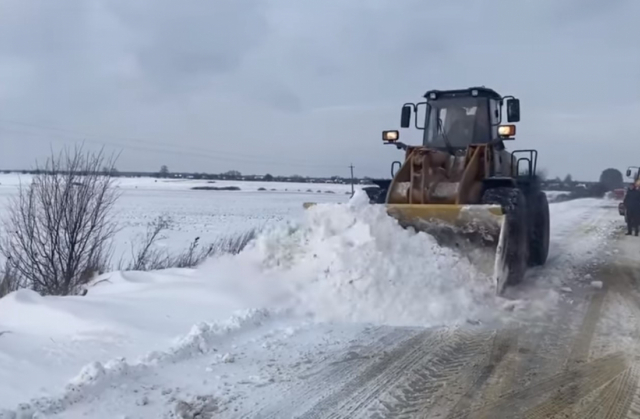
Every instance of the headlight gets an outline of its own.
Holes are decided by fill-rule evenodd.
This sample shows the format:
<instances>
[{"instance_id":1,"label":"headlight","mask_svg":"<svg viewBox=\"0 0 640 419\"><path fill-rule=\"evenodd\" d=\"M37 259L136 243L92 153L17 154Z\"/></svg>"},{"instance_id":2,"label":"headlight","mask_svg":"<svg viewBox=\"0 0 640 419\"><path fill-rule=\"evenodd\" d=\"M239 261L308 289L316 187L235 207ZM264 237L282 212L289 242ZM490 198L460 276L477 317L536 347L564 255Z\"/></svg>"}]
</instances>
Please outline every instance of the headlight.
<instances>
[{"instance_id":1,"label":"headlight","mask_svg":"<svg viewBox=\"0 0 640 419\"><path fill-rule=\"evenodd\" d=\"M399 131L395 130L390 130L392 131L383 131L383 141L390 142L394 142L398 140L399 138Z\"/></svg>"},{"instance_id":2,"label":"headlight","mask_svg":"<svg viewBox=\"0 0 640 419\"><path fill-rule=\"evenodd\" d=\"M514 125L500 125L498 128L498 133L500 137L510 137L515 136L516 132L516 126Z\"/></svg>"}]
</instances>

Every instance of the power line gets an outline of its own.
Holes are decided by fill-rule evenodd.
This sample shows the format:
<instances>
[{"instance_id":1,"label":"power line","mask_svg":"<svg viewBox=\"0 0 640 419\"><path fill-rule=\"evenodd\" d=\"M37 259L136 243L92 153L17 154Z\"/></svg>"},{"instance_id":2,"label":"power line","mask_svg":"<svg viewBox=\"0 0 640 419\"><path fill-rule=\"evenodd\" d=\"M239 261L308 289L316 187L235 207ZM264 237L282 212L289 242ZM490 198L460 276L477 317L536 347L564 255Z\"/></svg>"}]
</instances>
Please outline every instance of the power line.
<instances>
[{"instance_id":1,"label":"power line","mask_svg":"<svg viewBox=\"0 0 640 419\"><path fill-rule=\"evenodd\" d=\"M235 156L229 156L214 154L210 150L199 147L177 145L161 142L155 143L138 139L130 139L130 141L144 144L144 146L139 145L127 144L112 141L111 139L121 139L125 137L108 137L110 141L106 143L100 140L96 140L93 135L84 135L77 131L69 130L60 128L48 127L38 125L0 119L0 123L8 123L43 130L48 130L68 133L82 136L84 138L71 138L67 136L62 136L58 134L46 134L50 137L63 141L82 141L103 146L108 145L143 151L152 151L163 153L179 154L193 157L204 158L209 160L241 162L255 164L262 164L281 165L295 167L338 168L343 166L336 164L321 164L297 162L288 159L285 161L279 161L262 159L248 158L252 156L235 153ZM44 134L33 132L16 130L15 128L0 127L1 130L27 136L38 137ZM162 149L163 147L179 148L175 150ZM43 138L35 138L38 140L46 140Z\"/></svg>"}]
</instances>

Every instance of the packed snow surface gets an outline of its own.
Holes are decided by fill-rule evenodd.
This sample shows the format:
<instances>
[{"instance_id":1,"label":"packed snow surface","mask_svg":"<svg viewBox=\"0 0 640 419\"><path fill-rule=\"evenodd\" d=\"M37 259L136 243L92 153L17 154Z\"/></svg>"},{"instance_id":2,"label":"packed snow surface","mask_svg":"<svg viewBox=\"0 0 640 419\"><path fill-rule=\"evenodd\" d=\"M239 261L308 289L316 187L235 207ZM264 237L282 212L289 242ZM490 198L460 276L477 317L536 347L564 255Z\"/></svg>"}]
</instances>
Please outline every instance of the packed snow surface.
<instances>
[{"instance_id":1,"label":"packed snow surface","mask_svg":"<svg viewBox=\"0 0 640 419\"><path fill-rule=\"evenodd\" d=\"M0 413L0 418L31 417L153 418L207 415L260 401L254 397L269 398L269 389L278 383L289 383L310 360L364 338L371 325L430 326L457 324L474 318L501 315L501 300L487 294L488 279L477 273L466 258L438 245L431 236L401 228L378 206L369 206L363 192L347 203L312 206L300 219L266 228L242 253L210 259L196 269L155 272L116 272L99 277L84 297L42 297L28 290L17 291L0 300ZM583 200L552 205L552 218L560 233L558 240L574 240L581 235L568 227L600 210L603 200ZM563 259L551 259L551 269L559 262L581 264L583 255L602 244L604 233L574 249L566 242L569 254ZM605 216L593 229L614 220Z\"/></svg>"}]
</instances>

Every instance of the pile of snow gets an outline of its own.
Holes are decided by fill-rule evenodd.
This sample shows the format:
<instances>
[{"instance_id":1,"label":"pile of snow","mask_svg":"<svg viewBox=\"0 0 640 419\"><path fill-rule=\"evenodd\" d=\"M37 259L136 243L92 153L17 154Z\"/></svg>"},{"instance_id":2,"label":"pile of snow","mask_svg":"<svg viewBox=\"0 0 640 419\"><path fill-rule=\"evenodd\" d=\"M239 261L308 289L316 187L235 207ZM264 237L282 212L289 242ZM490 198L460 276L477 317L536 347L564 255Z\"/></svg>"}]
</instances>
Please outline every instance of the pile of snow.
<instances>
[{"instance_id":1,"label":"pile of snow","mask_svg":"<svg viewBox=\"0 0 640 419\"><path fill-rule=\"evenodd\" d=\"M250 310L238 314L225 321L212 323L201 323L193 327L191 331L185 336L176 340L168 350L151 352L137 361L129 362L122 356L103 363L95 361L84 366L77 375L68 382L61 393L51 396L32 398L29 403L21 403L15 412L0 410L0 419L12 418L11 414L16 414L18 418L42 417L37 415L52 415L62 413L75 404L106 390L116 382L126 377L140 376L148 372L155 367L164 367L195 356L215 353L222 339L229 339L235 333L246 332L249 328L261 326L271 315L265 310ZM233 362L232 356L228 355L222 356L222 362Z\"/></svg>"},{"instance_id":2,"label":"pile of snow","mask_svg":"<svg viewBox=\"0 0 640 419\"><path fill-rule=\"evenodd\" d=\"M243 278L251 278L249 287L260 277L274 278L280 287L285 287L292 308L325 321L373 322L379 324L428 326L446 322L459 321L478 314L483 305L479 303L491 289L489 279L479 274L466 258L447 248L440 247L432 236L401 228L396 221L387 215L384 206L369 205L366 193L358 193L347 205L318 205L311 208L302 222L289 228L277 228L261 236L247 249L232 261L247 269L255 269L253 274L244 273ZM213 260L202 267L203 271L219 272L222 260Z\"/></svg>"},{"instance_id":3,"label":"pile of snow","mask_svg":"<svg viewBox=\"0 0 640 419\"><path fill-rule=\"evenodd\" d=\"M125 272L102 275L83 297L43 297L24 289L0 300L0 334L0 363L0 383L11 383L0 387L0 408L14 408L17 401L32 400L18 410L28 416L29 412L58 413L89 394L108 389L119 377L140 374L155 366L167 366L199 355L216 353L225 341L236 335L277 323L285 326L302 322L355 323L426 326L457 323L494 313L496 297L490 294L489 280L478 273L466 258L449 249L440 247L430 235L401 228L382 206L369 206L366 194L360 191L349 203L316 205L305 212L302 220L285 225L277 225L263 233L239 255L227 255L209 260L197 269L178 269L152 273ZM220 363L232 363L234 356L219 352ZM183 335L191 328L191 332L175 341L175 336Z\"/></svg>"}]
</instances>

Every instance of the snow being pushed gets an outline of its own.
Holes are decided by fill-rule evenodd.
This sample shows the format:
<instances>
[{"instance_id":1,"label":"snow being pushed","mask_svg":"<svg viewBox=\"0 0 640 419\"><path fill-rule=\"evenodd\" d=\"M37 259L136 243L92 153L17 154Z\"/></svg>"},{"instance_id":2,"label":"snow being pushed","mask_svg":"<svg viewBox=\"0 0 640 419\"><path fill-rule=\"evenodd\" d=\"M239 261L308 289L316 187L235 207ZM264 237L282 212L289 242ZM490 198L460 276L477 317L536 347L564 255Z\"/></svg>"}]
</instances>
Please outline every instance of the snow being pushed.
<instances>
[{"instance_id":1,"label":"snow being pushed","mask_svg":"<svg viewBox=\"0 0 640 419\"><path fill-rule=\"evenodd\" d=\"M383 205L369 205L366 193L360 191L346 204L315 205L307 210L302 221L295 225L273 229L261 235L242 253L234 258L237 266L252 266L259 269L268 282L285 288L289 307L314 316L321 321L371 322L380 324L425 326L461 321L481 314L491 293L488 279L475 270L468 259L451 249L440 247L432 236L400 227L396 220L388 216ZM202 269L214 269L222 260L213 260Z\"/></svg>"}]
</instances>

